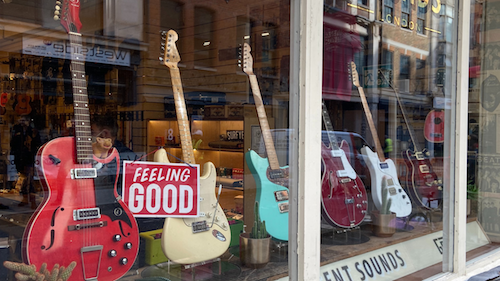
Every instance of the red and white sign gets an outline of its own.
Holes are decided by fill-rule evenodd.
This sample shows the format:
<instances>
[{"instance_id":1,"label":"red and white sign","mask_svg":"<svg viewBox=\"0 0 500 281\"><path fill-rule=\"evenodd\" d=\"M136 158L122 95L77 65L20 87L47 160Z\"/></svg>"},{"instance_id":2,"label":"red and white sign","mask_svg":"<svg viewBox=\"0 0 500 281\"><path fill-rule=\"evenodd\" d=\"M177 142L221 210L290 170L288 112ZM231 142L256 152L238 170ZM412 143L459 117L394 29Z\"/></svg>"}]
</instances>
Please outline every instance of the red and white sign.
<instances>
[{"instance_id":1,"label":"red and white sign","mask_svg":"<svg viewBox=\"0 0 500 281\"><path fill-rule=\"evenodd\" d=\"M199 213L199 186L200 170L199 165L195 164L190 165L174 163L164 163L133 161L123 161L123 172L122 199L135 217L197 217Z\"/></svg>"}]
</instances>

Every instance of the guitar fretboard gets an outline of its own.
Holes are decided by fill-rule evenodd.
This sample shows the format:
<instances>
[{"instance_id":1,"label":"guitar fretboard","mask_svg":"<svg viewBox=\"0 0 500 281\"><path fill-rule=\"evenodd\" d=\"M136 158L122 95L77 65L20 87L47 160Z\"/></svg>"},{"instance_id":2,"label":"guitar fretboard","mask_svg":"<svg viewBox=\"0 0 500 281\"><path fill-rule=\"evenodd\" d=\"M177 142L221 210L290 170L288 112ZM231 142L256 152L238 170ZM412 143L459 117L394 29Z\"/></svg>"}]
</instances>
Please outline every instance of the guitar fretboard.
<instances>
[{"instance_id":1,"label":"guitar fretboard","mask_svg":"<svg viewBox=\"0 0 500 281\"><path fill-rule=\"evenodd\" d=\"M340 149L337 143L337 138L334 133L334 131L330 117L328 111L324 102L322 104L322 112L325 128L328 133L327 133L330 145L330 148L334 150L338 150Z\"/></svg>"},{"instance_id":2,"label":"guitar fretboard","mask_svg":"<svg viewBox=\"0 0 500 281\"><path fill-rule=\"evenodd\" d=\"M403 118L407 126L410 137L414 146L414 150L416 151L420 151L418 147L418 145L414 136L413 128L411 127L409 122L407 118L407 115L405 111L404 106L400 98L398 93L392 84L386 77L382 71L378 71L384 79L390 86L393 90L394 92L399 105L403 116Z\"/></svg>"},{"instance_id":3,"label":"guitar fretboard","mask_svg":"<svg viewBox=\"0 0 500 281\"><path fill-rule=\"evenodd\" d=\"M276 152L268 121L258 83L256 76L253 74L247 76L249 76L250 83L254 98L258 117L266 150L268 160L269 164L271 170L276 170L280 169L279 163Z\"/></svg>"},{"instance_id":4,"label":"guitar fretboard","mask_svg":"<svg viewBox=\"0 0 500 281\"><path fill-rule=\"evenodd\" d=\"M385 157L383 153L382 147L379 139L377 131L375 127L373 119L370 108L369 108L366 97L364 91L362 87L358 86L357 88L361 98L362 103L369 126L375 145L377 154L380 161L380 162L384 162L385 161Z\"/></svg>"},{"instance_id":5,"label":"guitar fretboard","mask_svg":"<svg viewBox=\"0 0 500 281\"><path fill-rule=\"evenodd\" d=\"M82 45L81 34L73 32L69 32L70 43L70 47L72 51L71 56L71 71L73 90L73 99L75 126L75 130L76 156L77 162L82 164L91 162L93 153L92 144L90 121L89 107L85 69L85 59L83 54L75 53L74 50L81 50Z\"/></svg>"},{"instance_id":6,"label":"guitar fretboard","mask_svg":"<svg viewBox=\"0 0 500 281\"><path fill-rule=\"evenodd\" d=\"M176 67L170 67L170 72L172 83L174 95L174 99L177 119L181 143L183 159L186 163L195 164L194 149L193 149L189 123L187 113L185 101L179 69Z\"/></svg>"}]
</instances>

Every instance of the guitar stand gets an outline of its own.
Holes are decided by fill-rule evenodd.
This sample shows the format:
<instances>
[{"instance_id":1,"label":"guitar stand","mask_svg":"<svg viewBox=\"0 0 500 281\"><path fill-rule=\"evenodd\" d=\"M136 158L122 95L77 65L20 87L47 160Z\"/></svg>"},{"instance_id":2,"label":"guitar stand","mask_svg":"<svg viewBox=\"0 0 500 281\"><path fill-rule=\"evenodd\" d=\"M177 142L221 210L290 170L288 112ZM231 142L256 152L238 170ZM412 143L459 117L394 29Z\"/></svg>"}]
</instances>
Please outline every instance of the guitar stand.
<instances>
[{"instance_id":1,"label":"guitar stand","mask_svg":"<svg viewBox=\"0 0 500 281\"><path fill-rule=\"evenodd\" d=\"M181 264L170 261L149 266L141 272L141 277L156 280L155 277L161 280L193 281L196 280L200 281L205 280L232 280L241 274L241 267L233 263L223 260L220 258L216 258L196 263L188 264Z\"/></svg>"},{"instance_id":2,"label":"guitar stand","mask_svg":"<svg viewBox=\"0 0 500 281\"><path fill-rule=\"evenodd\" d=\"M413 218L420 214L424 217L425 221L430 225L431 229L435 229L435 227L434 223L439 221L439 219L437 220L434 219L439 216L442 218L442 212L441 208L434 208L430 209L421 207L418 207L417 210L418 210L415 214L410 217Z\"/></svg>"},{"instance_id":3,"label":"guitar stand","mask_svg":"<svg viewBox=\"0 0 500 281\"><path fill-rule=\"evenodd\" d=\"M280 262L285 261L288 259L288 243L287 241L277 240L272 240L273 249L272 252L275 253L276 248L277 250L277 255L275 255L271 254L271 260L276 262Z\"/></svg>"},{"instance_id":4,"label":"guitar stand","mask_svg":"<svg viewBox=\"0 0 500 281\"><path fill-rule=\"evenodd\" d=\"M204 265L210 263L218 262L218 274L216 275L220 275L222 274L221 265L221 259L219 258L214 258L216 259L200 262L191 264L183 265L184 269L191 269L191 272L192 280L196 280L196 273L195 269L196 267Z\"/></svg>"},{"instance_id":5,"label":"guitar stand","mask_svg":"<svg viewBox=\"0 0 500 281\"><path fill-rule=\"evenodd\" d=\"M356 226L351 228L339 228L333 227L331 232L325 232L322 236L322 244L341 245L352 245L366 243L371 239L367 235L363 234L360 227Z\"/></svg>"}]
</instances>

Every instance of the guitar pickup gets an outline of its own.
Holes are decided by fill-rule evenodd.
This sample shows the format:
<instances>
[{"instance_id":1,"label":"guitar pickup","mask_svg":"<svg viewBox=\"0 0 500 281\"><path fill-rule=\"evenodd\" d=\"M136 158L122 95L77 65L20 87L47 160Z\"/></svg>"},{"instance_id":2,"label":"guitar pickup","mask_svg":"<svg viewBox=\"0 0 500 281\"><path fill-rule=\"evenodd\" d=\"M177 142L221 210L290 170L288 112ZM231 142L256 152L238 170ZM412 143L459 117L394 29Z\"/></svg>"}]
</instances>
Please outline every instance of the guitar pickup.
<instances>
[{"instance_id":1,"label":"guitar pickup","mask_svg":"<svg viewBox=\"0 0 500 281\"><path fill-rule=\"evenodd\" d=\"M395 187L392 187L388 189L390 195L392 196L397 194L397 191Z\"/></svg>"},{"instance_id":2,"label":"guitar pickup","mask_svg":"<svg viewBox=\"0 0 500 281\"><path fill-rule=\"evenodd\" d=\"M426 165L419 165L419 170L420 168L421 173L429 173L430 171L429 167Z\"/></svg>"},{"instance_id":3,"label":"guitar pickup","mask_svg":"<svg viewBox=\"0 0 500 281\"><path fill-rule=\"evenodd\" d=\"M101 218L100 209L98 208L90 208L88 209L82 209L74 210L73 213L73 219L76 221L80 220L95 219Z\"/></svg>"},{"instance_id":4,"label":"guitar pickup","mask_svg":"<svg viewBox=\"0 0 500 281\"><path fill-rule=\"evenodd\" d=\"M349 178L342 178L344 179L340 179L340 183L344 184L347 183L351 182L352 180Z\"/></svg>"},{"instance_id":5,"label":"guitar pickup","mask_svg":"<svg viewBox=\"0 0 500 281\"><path fill-rule=\"evenodd\" d=\"M286 190L281 190L283 191L278 191L274 192L276 201L279 202L289 200L288 191Z\"/></svg>"},{"instance_id":6,"label":"guitar pickup","mask_svg":"<svg viewBox=\"0 0 500 281\"><path fill-rule=\"evenodd\" d=\"M421 152L416 152L415 154L415 158L418 160L424 160L425 158L423 153Z\"/></svg>"},{"instance_id":7,"label":"guitar pickup","mask_svg":"<svg viewBox=\"0 0 500 281\"><path fill-rule=\"evenodd\" d=\"M97 170L94 168L78 168L76 169L71 169L71 178L74 179L79 179L96 178L97 176Z\"/></svg>"},{"instance_id":8,"label":"guitar pickup","mask_svg":"<svg viewBox=\"0 0 500 281\"><path fill-rule=\"evenodd\" d=\"M275 170L269 170L269 175L270 179L274 179L283 178L284 176L283 171L281 169L277 169Z\"/></svg>"},{"instance_id":9,"label":"guitar pickup","mask_svg":"<svg viewBox=\"0 0 500 281\"><path fill-rule=\"evenodd\" d=\"M279 203L278 206L280 213L287 213L289 210L289 206L288 202L283 202L285 203Z\"/></svg>"}]
</instances>

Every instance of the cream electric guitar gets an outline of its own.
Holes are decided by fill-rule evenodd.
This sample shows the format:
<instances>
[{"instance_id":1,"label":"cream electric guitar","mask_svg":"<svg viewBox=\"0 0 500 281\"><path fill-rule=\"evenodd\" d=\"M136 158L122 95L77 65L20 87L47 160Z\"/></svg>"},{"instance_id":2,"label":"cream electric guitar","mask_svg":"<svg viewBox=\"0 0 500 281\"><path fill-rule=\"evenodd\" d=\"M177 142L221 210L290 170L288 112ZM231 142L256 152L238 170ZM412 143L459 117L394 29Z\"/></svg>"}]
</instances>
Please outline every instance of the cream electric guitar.
<instances>
[{"instance_id":1,"label":"cream electric guitar","mask_svg":"<svg viewBox=\"0 0 500 281\"><path fill-rule=\"evenodd\" d=\"M169 260L182 264L190 264L205 261L219 257L229 248L231 233L227 219L215 196L216 176L216 170L213 163L207 161L202 168L204 172L200 179L200 216L195 218L165 218L161 243L164 254ZM178 64L180 57L175 43L178 39L178 34L173 30L162 33L162 46L165 50L164 55L160 59L170 70L178 125L181 143L183 160L189 164L194 164L195 160L186 108ZM169 162L165 149L159 149L154 156L154 162Z\"/></svg>"},{"instance_id":2,"label":"cream electric guitar","mask_svg":"<svg viewBox=\"0 0 500 281\"><path fill-rule=\"evenodd\" d=\"M382 181L386 181L389 195L388 195L392 202L390 209L390 211L395 213L397 217L406 217L410 215L412 211L412 205L408 195L401 186L398 180L396 168L394 162L390 159L386 159L383 152L374 123L373 118L366 99L363 88L360 86L355 63L351 62L350 69L354 86L356 86L359 92L369 127L376 146L376 153L369 148L365 146L361 148L361 152L364 156L366 162L370 172L371 180L371 190L373 202L378 210L380 210L382 205Z\"/></svg>"}]
</instances>

